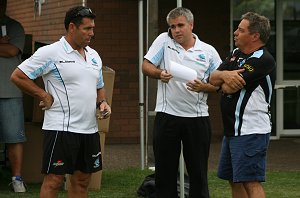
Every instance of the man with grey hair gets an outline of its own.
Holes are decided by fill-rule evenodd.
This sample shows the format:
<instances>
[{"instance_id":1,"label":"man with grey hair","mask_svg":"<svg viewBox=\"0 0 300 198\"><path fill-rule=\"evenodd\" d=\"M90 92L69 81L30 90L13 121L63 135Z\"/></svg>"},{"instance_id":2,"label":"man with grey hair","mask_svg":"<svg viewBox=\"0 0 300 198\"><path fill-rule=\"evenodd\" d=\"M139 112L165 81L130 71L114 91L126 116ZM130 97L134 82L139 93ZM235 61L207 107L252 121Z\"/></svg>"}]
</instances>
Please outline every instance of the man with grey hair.
<instances>
[{"instance_id":1,"label":"man with grey hair","mask_svg":"<svg viewBox=\"0 0 300 198\"><path fill-rule=\"evenodd\" d=\"M224 129L224 135L218 172L218 177L229 181L232 189L232 198L265 198L265 194L261 182L265 182L266 162L266 154L269 142L269 138L271 131L270 103L275 82L275 62L273 57L267 50L265 46L269 37L271 28L269 20L265 17L252 12L248 12L242 16L242 19L237 29L234 33L234 39L236 47L231 54L210 77L209 83L219 87L222 92L221 103L221 107Z\"/></svg>"},{"instance_id":2,"label":"man with grey hair","mask_svg":"<svg viewBox=\"0 0 300 198\"><path fill-rule=\"evenodd\" d=\"M193 15L189 9L180 7L171 10L167 17L167 22L169 26L169 32L161 33L155 40L146 55L142 67L144 74L152 78L158 79L158 85L156 105L155 111L157 112L154 125L154 137L153 144L155 160L155 192L157 198L173 198L178 197L177 186L177 175L179 164L179 159L181 148L181 141L183 146L183 154L190 182L189 197L196 198L209 197L207 174L208 162L211 134L207 102L208 92L212 92L218 89L207 82L210 75L220 64L221 60L215 48L210 45L203 42L192 32L194 24ZM182 80L170 70L175 65L179 65L179 69L182 69L184 74L186 68L193 71L195 75L194 79Z\"/></svg>"}]
</instances>

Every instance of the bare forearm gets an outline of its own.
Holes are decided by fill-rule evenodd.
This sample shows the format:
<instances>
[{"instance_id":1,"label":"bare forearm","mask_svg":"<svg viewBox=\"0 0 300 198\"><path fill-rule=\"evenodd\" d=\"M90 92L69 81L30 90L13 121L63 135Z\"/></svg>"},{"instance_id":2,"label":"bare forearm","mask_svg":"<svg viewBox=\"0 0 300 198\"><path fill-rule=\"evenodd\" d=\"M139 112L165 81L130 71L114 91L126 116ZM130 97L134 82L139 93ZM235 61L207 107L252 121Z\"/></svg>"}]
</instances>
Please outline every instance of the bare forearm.
<instances>
[{"instance_id":1,"label":"bare forearm","mask_svg":"<svg viewBox=\"0 0 300 198\"><path fill-rule=\"evenodd\" d=\"M196 79L191 81L190 81L185 85L187 85L187 89L191 91L198 92L212 92L217 91L217 90L219 87L214 86L209 83L202 82L200 79Z\"/></svg>"},{"instance_id":2,"label":"bare forearm","mask_svg":"<svg viewBox=\"0 0 300 198\"><path fill-rule=\"evenodd\" d=\"M11 79L12 82L24 92L30 95L39 99L40 100L44 100L45 97L47 97L47 92L43 89L41 88L25 75L21 70L17 68L12 74L10 79Z\"/></svg>"},{"instance_id":3,"label":"bare forearm","mask_svg":"<svg viewBox=\"0 0 300 198\"><path fill-rule=\"evenodd\" d=\"M111 108L107 101L106 100L106 96L105 89L103 88L99 89L97 89L97 108L99 109L100 113L97 115L98 119L105 119L109 117L111 113Z\"/></svg>"},{"instance_id":4,"label":"bare forearm","mask_svg":"<svg viewBox=\"0 0 300 198\"><path fill-rule=\"evenodd\" d=\"M102 89L97 89L97 102L99 102L105 100L106 100L106 92L104 88L100 88Z\"/></svg>"},{"instance_id":5,"label":"bare forearm","mask_svg":"<svg viewBox=\"0 0 300 198\"><path fill-rule=\"evenodd\" d=\"M230 94L236 93L236 92L240 90L238 89L236 89L231 87L225 83L223 83L221 89L223 93Z\"/></svg>"},{"instance_id":6,"label":"bare forearm","mask_svg":"<svg viewBox=\"0 0 300 198\"><path fill-rule=\"evenodd\" d=\"M156 67L151 63L147 60L145 59L143 62L142 66L142 70L143 74L148 76L152 78L159 79L160 79L162 70Z\"/></svg>"},{"instance_id":7,"label":"bare forearm","mask_svg":"<svg viewBox=\"0 0 300 198\"><path fill-rule=\"evenodd\" d=\"M205 83L204 85L203 83L202 90L200 91L207 92L216 92L219 87L217 87L209 83Z\"/></svg>"},{"instance_id":8,"label":"bare forearm","mask_svg":"<svg viewBox=\"0 0 300 198\"><path fill-rule=\"evenodd\" d=\"M19 49L13 45L8 43L1 43L0 46L0 57L5 57L7 58L17 56L19 52Z\"/></svg>"},{"instance_id":9,"label":"bare forearm","mask_svg":"<svg viewBox=\"0 0 300 198\"><path fill-rule=\"evenodd\" d=\"M220 87L224 82L223 78L222 77L222 71L219 71L218 70L214 71L210 76L209 81L210 84L215 86Z\"/></svg>"}]
</instances>

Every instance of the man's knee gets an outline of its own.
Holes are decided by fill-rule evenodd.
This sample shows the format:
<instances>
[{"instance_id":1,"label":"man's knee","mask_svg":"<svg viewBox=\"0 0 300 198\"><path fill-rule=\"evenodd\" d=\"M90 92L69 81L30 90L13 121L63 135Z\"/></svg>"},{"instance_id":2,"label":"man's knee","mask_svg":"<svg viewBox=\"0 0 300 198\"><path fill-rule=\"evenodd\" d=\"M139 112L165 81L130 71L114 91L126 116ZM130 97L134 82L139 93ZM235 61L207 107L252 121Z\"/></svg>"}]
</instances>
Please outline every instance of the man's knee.
<instances>
[{"instance_id":1,"label":"man's knee","mask_svg":"<svg viewBox=\"0 0 300 198\"><path fill-rule=\"evenodd\" d=\"M250 182L244 182L243 184L246 189L250 189L261 188L262 186L260 182L256 181L252 181Z\"/></svg>"},{"instance_id":2,"label":"man's knee","mask_svg":"<svg viewBox=\"0 0 300 198\"><path fill-rule=\"evenodd\" d=\"M237 191L244 191L244 184L242 183L236 183L229 181L230 187L231 185L232 190Z\"/></svg>"},{"instance_id":3,"label":"man's knee","mask_svg":"<svg viewBox=\"0 0 300 198\"><path fill-rule=\"evenodd\" d=\"M43 186L48 189L54 190L58 190L61 186L62 185L64 180L64 176L63 175L59 175L49 174L44 177Z\"/></svg>"},{"instance_id":4,"label":"man's knee","mask_svg":"<svg viewBox=\"0 0 300 198\"><path fill-rule=\"evenodd\" d=\"M87 189L90 181L91 175L92 174L81 173L83 172L77 171L72 175L70 175L70 182L72 186L73 187L85 189Z\"/></svg>"},{"instance_id":5,"label":"man's knee","mask_svg":"<svg viewBox=\"0 0 300 198\"><path fill-rule=\"evenodd\" d=\"M254 182L245 182L243 183L246 191L247 191L248 197L251 198L265 198L265 195L263 187L260 182L256 181L252 181Z\"/></svg>"}]
</instances>

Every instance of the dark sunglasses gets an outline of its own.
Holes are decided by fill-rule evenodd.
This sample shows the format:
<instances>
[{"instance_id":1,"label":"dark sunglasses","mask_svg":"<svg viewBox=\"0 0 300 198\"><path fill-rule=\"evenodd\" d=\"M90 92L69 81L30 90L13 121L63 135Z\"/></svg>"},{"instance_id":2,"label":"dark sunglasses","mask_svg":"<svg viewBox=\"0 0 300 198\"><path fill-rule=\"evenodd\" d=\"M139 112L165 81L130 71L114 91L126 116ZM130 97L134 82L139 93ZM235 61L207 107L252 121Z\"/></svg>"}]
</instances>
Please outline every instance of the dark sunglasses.
<instances>
[{"instance_id":1,"label":"dark sunglasses","mask_svg":"<svg viewBox=\"0 0 300 198\"><path fill-rule=\"evenodd\" d=\"M92 12L90 8L86 8L79 10L75 16L74 17L74 18L80 16L80 17L95 16Z\"/></svg>"}]
</instances>

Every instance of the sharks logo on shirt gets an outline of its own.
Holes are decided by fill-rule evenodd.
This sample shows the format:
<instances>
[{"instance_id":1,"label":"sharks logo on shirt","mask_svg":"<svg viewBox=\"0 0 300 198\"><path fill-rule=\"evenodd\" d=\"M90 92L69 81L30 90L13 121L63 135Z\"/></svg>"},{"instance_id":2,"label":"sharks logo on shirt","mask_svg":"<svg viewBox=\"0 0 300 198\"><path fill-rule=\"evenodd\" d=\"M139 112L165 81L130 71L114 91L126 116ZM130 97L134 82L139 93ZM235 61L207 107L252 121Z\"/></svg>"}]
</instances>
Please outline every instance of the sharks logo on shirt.
<instances>
[{"instance_id":1,"label":"sharks logo on shirt","mask_svg":"<svg viewBox=\"0 0 300 198\"><path fill-rule=\"evenodd\" d=\"M92 58L91 61L93 66L98 66L98 64L95 58Z\"/></svg>"},{"instance_id":2,"label":"sharks logo on shirt","mask_svg":"<svg viewBox=\"0 0 300 198\"><path fill-rule=\"evenodd\" d=\"M201 62L205 62L205 55L203 54L199 54L196 58L196 60Z\"/></svg>"}]
</instances>

